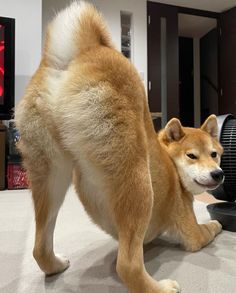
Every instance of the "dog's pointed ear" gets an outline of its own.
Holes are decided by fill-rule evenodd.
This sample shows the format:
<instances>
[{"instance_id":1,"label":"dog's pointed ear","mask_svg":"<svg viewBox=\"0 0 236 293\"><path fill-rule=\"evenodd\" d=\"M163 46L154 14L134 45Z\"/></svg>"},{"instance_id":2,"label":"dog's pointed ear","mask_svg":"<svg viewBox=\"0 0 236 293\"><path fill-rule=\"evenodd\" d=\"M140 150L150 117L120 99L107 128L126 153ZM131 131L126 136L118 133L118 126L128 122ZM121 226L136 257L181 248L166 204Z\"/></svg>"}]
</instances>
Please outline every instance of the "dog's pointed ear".
<instances>
[{"instance_id":1,"label":"dog's pointed ear","mask_svg":"<svg viewBox=\"0 0 236 293\"><path fill-rule=\"evenodd\" d=\"M180 122L177 118L174 118L170 120L165 127L166 138L168 142L175 141L179 141L185 134L183 130L182 126Z\"/></svg>"},{"instance_id":2,"label":"dog's pointed ear","mask_svg":"<svg viewBox=\"0 0 236 293\"><path fill-rule=\"evenodd\" d=\"M201 127L201 131L202 130L206 132L212 136L213 138L218 139L218 128L217 119L215 115L210 115L205 121Z\"/></svg>"}]
</instances>

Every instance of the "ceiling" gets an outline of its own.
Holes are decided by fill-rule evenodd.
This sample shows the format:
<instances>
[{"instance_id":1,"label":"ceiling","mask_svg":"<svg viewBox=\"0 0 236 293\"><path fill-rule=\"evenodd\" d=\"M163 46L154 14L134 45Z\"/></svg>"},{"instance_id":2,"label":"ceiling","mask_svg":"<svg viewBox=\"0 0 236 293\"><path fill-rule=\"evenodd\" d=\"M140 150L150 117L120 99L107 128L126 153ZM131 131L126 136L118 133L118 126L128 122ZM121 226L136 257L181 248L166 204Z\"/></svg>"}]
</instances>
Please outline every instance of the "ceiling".
<instances>
[{"instance_id":1,"label":"ceiling","mask_svg":"<svg viewBox=\"0 0 236 293\"><path fill-rule=\"evenodd\" d=\"M196 38L200 38L206 34L211 30L217 26L217 23L216 19L198 16L185 14L178 14L178 28L179 36L186 37Z\"/></svg>"},{"instance_id":2,"label":"ceiling","mask_svg":"<svg viewBox=\"0 0 236 293\"><path fill-rule=\"evenodd\" d=\"M178 22L179 36L196 38L200 38L207 33L217 25L215 19L187 14L183 14L179 13L178 16ZM153 2L157 2L165 4L173 5L190 8L195 9L203 10L220 13L236 6L236 0L149 0Z\"/></svg>"},{"instance_id":3,"label":"ceiling","mask_svg":"<svg viewBox=\"0 0 236 293\"><path fill-rule=\"evenodd\" d=\"M236 0L150 0L153 2L157 2L165 4L173 5L191 8L197 9L210 11L215 12L222 12L236 6Z\"/></svg>"}]
</instances>

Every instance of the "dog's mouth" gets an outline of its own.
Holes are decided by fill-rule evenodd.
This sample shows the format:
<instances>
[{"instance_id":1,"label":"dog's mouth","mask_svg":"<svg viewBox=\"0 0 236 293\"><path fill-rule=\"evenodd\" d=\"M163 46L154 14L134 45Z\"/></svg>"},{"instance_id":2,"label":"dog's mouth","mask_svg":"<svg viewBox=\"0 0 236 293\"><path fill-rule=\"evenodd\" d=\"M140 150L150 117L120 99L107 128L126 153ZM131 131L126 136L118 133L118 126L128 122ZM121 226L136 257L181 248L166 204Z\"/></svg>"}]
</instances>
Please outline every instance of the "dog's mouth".
<instances>
[{"instance_id":1,"label":"dog's mouth","mask_svg":"<svg viewBox=\"0 0 236 293\"><path fill-rule=\"evenodd\" d=\"M201 183L195 179L194 178L194 182L198 184L200 186L208 190L212 190L216 188L221 184L219 183L211 183L205 184L207 183Z\"/></svg>"}]
</instances>

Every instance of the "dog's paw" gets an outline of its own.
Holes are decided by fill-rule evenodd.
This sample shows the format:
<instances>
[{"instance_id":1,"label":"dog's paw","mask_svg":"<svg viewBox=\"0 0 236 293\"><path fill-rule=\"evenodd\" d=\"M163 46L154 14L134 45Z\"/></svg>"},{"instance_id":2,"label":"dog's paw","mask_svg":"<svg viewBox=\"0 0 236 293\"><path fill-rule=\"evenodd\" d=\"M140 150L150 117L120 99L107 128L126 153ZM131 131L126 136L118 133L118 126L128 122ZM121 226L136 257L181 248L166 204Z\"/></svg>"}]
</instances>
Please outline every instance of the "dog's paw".
<instances>
[{"instance_id":1,"label":"dog's paw","mask_svg":"<svg viewBox=\"0 0 236 293\"><path fill-rule=\"evenodd\" d=\"M219 234L222 230L222 225L216 220L211 220L210 222L209 220L209 225L212 227L215 234L215 235Z\"/></svg>"},{"instance_id":2,"label":"dog's paw","mask_svg":"<svg viewBox=\"0 0 236 293\"><path fill-rule=\"evenodd\" d=\"M51 264L50 269L45 271L46 275L49 276L60 273L66 270L70 265L70 263L68 259L63 256L57 254L53 260Z\"/></svg>"},{"instance_id":3,"label":"dog's paw","mask_svg":"<svg viewBox=\"0 0 236 293\"><path fill-rule=\"evenodd\" d=\"M179 284L175 281L168 279L160 281L158 283L160 287L160 293L180 293L181 291Z\"/></svg>"}]
</instances>

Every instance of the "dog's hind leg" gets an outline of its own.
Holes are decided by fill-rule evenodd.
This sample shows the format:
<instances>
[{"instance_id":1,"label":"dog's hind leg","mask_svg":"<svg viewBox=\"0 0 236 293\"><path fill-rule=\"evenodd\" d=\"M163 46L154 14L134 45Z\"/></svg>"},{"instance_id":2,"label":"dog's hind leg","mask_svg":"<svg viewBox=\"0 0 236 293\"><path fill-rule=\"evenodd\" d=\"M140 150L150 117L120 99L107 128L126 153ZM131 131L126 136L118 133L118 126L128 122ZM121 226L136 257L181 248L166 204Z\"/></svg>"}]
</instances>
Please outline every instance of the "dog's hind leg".
<instances>
[{"instance_id":1,"label":"dog's hind leg","mask_svg":"<svg viewBox=\"0 0 236 293\"><path fill-rule=\"evenodd\" d=\"M39 266L47 275L59 273L63 271L69 267L69 260L54 254L53 243L53 236L57 215L65 196L66 192L71 181L72 167L71 161L66 159L59 159L56 164L49 166L48 170L44 169L44 174L38 174L33 171L29 172L30 177L33 201L34 201L36 227L35 240L35 244L33 254Z\"/></svg>"},{"instance_id":2,"label":"dog's hind leg","mask_svg":"<svg viewBox=\"0 0 236 293\"><path fill-rule=\"evenodd\" d=\"M143 254L143 240L149 223L152 210L153 200L153 195L152 186L148 169L147 163L142 163L136 162L134 169L124 176L122 177L121 181L117 180L115 189L116 191L112 199L113 212L118 232L119 242L119 246L117 262L117 273L132 293L175 293L180 292L179 286L176 281L169 280L165 280L158 282L153 279L147 272L144 265Z\"/></svg>"}]
</instances>

